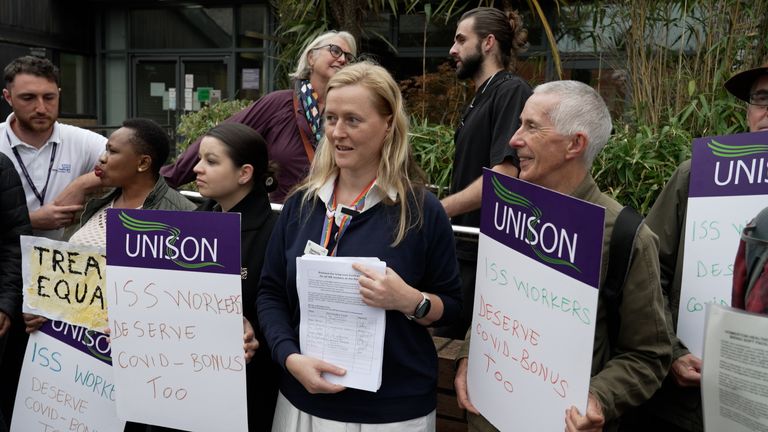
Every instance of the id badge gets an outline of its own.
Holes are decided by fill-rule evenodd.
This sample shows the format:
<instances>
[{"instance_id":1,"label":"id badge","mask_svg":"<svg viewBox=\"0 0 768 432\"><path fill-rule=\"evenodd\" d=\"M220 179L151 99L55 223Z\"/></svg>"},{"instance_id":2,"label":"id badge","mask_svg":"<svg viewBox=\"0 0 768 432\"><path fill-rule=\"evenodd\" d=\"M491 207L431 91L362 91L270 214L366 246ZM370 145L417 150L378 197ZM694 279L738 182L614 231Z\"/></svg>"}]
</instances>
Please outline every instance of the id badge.
<instances>
[{"instance_id":1,"label":"id badge","mask_svg":"<svg viewBox=\"0 0 768 432\"><path fill-rule=\"evenodd\" d=\"M327 256L328 254L328 250L316 243L311 240L308 240L304 250L304 254L312 255Z\"/></svg>"}]
</instances>

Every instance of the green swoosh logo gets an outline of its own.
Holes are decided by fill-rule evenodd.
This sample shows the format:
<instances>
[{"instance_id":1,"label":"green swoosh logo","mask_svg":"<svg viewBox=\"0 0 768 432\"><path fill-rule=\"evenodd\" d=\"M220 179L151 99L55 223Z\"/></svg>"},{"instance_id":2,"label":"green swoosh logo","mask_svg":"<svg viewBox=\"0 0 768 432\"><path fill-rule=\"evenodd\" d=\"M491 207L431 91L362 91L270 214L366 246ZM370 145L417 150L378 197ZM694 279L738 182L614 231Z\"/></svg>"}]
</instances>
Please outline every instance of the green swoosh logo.
<instances>
[{"instance_id":1,"label":"green swoosh logo","mask_svg":"<svg viewBox=\"0 0 768 432\"><path fill-rule=\"evenodd\" d=\"M535 228L541 221L542 211L526 198L505 188L497 178L496 176L492 176L492 185L495 195L501 200L512 206L517 206L525 208L536 218L532 225ZM532 250L540 260L555 265L560 265L569 267L580 273L580 269L572 263L566 260L551 257L544 254L539 247L528 243ZM530 241L532 233L529 230L526 239Z\"/></svg>"},{"instance_id":2,"label":"green swoosh logo","mask_svg":"<svg viewBox=\"0 0 768 432\"><path fill-rule=\"evenodd\" d=\"M768 153L768 145L764 144L748 145L742 145L738 146L725 144L720 143L712 139L707 145L715 156L729 158L743 157L763 153Z\"/></svg>"},{"instance_id":3,"label":"green swoosh logo","mask_svg":"<svg viewBox=\"0 0 768 432\"><path fill-rule=\"evenodd\" d=\"M90 354L97 358L110 363L111 365L112 358L111 360L111 356L106 355L99 352L96 348L95 345L87 347L88 350ZM96 331L88 329L84 330L90 335L91 335L92 340L96 341L95 340L95 339L92 335L96 333Z\"/></svg>"},{"instance_id":4,"label":"green swoosh logo","mask_svg":"<svg viewBox=\"0 0 768 432\"><path fill-rule=\"evenodd\" d=\"M180 233L180 229L163 223L140 220L129 216L125 213L121 211L118 217L123 227L131 231L138 232L147 232L158 231L165 232L171 235L172 239L167 243L170 245L175 245L179 238ZM189 269L195 269L212 266L223 267L220 263L212 262L188 263L175 259L170 260L182 268ZM170 255L171 248L169 246L166 254Z\"/></svg>"}]
</instances>

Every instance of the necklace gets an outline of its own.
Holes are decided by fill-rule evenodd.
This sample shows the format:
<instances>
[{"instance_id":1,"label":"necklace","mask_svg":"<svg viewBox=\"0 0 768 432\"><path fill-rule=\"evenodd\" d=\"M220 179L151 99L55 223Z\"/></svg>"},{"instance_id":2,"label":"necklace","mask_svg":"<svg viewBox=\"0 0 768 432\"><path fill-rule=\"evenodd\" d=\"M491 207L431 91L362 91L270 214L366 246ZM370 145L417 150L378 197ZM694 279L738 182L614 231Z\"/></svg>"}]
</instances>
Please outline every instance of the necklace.
<instances>
[{"instance_id":1,"label":"necklace","mask_svg":"<svg viewBox=\"0 0 768 432\"><path fill-rule=\"evenodd\" d=\"M463 128L465 119L468 117L469 113L473 110L475 102L478 96L481 96L486 90L495 77L500 71L496 71L487 81L480 92L475 94L468 107L464 113L462 117L459 125L459 129Z\"/></svg>"},{"instance_id":2,"label":"necklace","mask_svg":"<svg viewBox=\"0 0 768 432\"><path fill-rule=\"evenodd\" d=\"M483 87L479 95L482 95L498 73L500 71L496 71L490 78ZM469 107L470 109L474 108L474 103L478 95L477 93L473 98L471 102Z\"/></svg>"}]
</instances>

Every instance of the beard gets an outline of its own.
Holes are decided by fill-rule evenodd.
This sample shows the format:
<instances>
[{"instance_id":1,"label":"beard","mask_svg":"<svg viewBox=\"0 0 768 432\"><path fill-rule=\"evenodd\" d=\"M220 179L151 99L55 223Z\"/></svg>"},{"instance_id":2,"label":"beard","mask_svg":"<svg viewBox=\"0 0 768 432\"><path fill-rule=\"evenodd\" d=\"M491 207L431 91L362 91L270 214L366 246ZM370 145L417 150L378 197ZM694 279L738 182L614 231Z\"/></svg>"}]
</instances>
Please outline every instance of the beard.
<instances>
[{"instance_id":1,"label":"beard","mask_svg":"<svg viewBox=\"0 0 768 432\"><path fill-rule=\"evenodd\" d=\"M469 55L465 58L461 60L461 66L458 67L456 73L458 78L463 80L473 78L480 70L484 60L484 56L480 49L480 45L479 42L475 53Z\"/></svg>"},{"instance_id":2,"label":"beard","mask_svg":"<svg viewBox=\"0 0 768 432\"><path fill-rule=\"evenodd\" d=\"M21 116L15 116L15 119L19 127L23 130L34 133L39 133L47 131L51 129L55 120L55 119L49 116L35 116L31 118L25 118Z\"/></svg>"}]
</instances>

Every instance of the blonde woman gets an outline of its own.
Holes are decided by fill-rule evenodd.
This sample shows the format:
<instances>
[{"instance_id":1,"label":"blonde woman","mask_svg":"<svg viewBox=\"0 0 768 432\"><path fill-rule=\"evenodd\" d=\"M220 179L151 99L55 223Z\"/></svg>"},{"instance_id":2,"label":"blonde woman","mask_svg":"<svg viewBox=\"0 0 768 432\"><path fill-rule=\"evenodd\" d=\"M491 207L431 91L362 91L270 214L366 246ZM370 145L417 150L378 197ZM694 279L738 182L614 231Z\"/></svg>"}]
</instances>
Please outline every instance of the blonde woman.
<instances>
[{"instance_id":1,"label":"blonde woman","mask_svg":"<svg viewBox=\"0 0 768 432\"><path fill-rule=\"evenodd\" d=\"M328 83L325 111L325 136L306 180L287 201L268 246L257 302L259 318L266 341L283 373L273 431L345 430L350 431L431 431L435 429L437 357L427 326L446 323L458 318L461 307L460 284L450 223L438 200L424 189L421 171L414 162L408 140L408 123L398 86L386 70L370 63L362 62L345 68L334 75ZM323 374L343 375L344 371L335 365L301 354L298 335L299 311L296 288L296 257L302 255L308 241L314 241L335 256L376 256L389 266L383 275L358 264L360 293L363 301L370 306L387 309L382 384L377 393L348 389L324 380ZM346 217L339 211L342 205L352 209L353 217Z\"/></svg>"}]
</instances>

